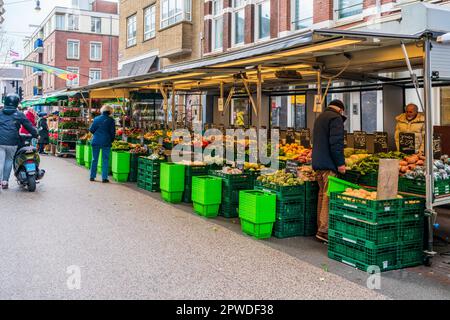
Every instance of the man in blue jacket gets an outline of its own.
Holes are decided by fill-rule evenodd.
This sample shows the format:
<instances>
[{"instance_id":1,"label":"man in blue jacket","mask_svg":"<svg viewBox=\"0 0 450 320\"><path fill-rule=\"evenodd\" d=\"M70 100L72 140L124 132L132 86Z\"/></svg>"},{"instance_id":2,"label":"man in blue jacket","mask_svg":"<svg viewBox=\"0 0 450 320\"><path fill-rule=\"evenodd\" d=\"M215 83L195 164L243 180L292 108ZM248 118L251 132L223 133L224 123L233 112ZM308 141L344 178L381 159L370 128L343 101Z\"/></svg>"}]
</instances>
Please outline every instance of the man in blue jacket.
<instances>
[{"instance_id":1,"label":"man in blue jacket","mask_svg":"<svg viewBox=\"0 0 450 320\"><path fill-rule=\"evenodd\" d=\"M17 148L21 141L19 134L19 131L22 125L34 138L38 137L37 131L23 113L17 110L20 100L19 96L16 94L8 94L5 99L3 110L0 111L0 173L1 189L8 189L8 183L13 165L14 158Z\"/></svg>"},{"instance_id":2,"label":"man in blue jacket","mask_svg":"<svg viewBox=\"0 0 450 320\"><path fill-rule=\"evenodd\" d=\"M102 151L102 175L103 183L108 183L109 164L109 160L112 143L115 138L115 122L111 115L114 109L110 106L106 105L101 108L101 115L95 118L89 130L94 135L91 143L93 152L92 159L92 163L90 173L90 180L95 182L100 151Z\"/></svg>"},{"instance_id":3,"label":"man in blue jacket","mask_svg":"<svg viewBox=\"0 0 450 320\"><path fill-rule=\"evenodd\" d=\"M317 173L317 179L319 186L318 213L318 231L316 236L319 240L328 241L328 230L329 200L327 195L328 183L328 177L334 176L338 173L345 174L344 141L344 123L346 119L344 115L345 107L341 100L332 100L328 107L316 120L314 124L313 137L313 145L312 162L313 168Z\"/></svg>"}]
</instances>

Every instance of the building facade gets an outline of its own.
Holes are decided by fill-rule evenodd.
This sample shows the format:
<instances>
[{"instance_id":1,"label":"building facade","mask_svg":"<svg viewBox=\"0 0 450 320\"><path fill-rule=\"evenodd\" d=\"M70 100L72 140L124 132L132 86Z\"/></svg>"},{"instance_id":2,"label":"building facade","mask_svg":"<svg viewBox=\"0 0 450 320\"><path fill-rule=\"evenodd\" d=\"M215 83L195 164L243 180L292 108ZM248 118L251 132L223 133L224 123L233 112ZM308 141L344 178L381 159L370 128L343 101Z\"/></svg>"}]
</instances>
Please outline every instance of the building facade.
<instances>
[{"instance_id":1,"label":"building facade","mask_svg":"<svg viewBox=\"0 0 450 320\"><path fill-rule=\"evenodd\" d=\"M23 91L23 69L15 67L2 67L0 70L0 83L1 97L0 104L3 104L3 99L8 95L6 94L15 93L21 95Z\"/></svg>"},{"instance_id":2,"label":"building facade","mask_svg":"<svg viewBox=\"0 0 450 320\"><path fill-rule=\"evenodd\" d=\"M202 58L203 24L203 0L120 0L120 33L119 56L119 75L128 76L148 73L150 71L159 69L177 63Z\"/></svg>"},{"instance_id":3,"label":"building facade","mask_svg":"<svg viewBox=\"0 0 450 320\"><path fill-rule=\"evenodd\" d=\"M28 67L24 68L24 98L28 99L72 87L87 85L96 81L117 77L119 34L119 27L118 4L113 2L97 0L93 2L85 1L79 1L75 7L66 8L56 7L42 23L38 29L25 44L25 60L38 62L66 70L78 74L78 78L67 82L50 74Z\"/></svg>"}]
</instances>

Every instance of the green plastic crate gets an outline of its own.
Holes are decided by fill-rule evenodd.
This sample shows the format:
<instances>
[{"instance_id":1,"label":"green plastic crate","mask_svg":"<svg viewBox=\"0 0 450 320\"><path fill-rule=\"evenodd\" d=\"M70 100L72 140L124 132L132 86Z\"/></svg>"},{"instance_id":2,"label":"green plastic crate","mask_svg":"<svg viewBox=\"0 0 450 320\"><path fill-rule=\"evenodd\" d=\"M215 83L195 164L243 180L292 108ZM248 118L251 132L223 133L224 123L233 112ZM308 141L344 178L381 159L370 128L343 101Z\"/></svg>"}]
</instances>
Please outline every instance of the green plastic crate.
<instances>
[{"instance_id":1,"label":"green plastic crate","mask_svg":"<svg viewBox=\"0 0 450 320\"><path fill-rule=\"evenodd\" d=\"M338 210L346 210L354 216L367 221L380 222L388 220L394 220L399 219L403 211L409 211L420 210L423 206L423 199L406 196L402 199L382 200L369 200L348 196L341 193L332 192L330 196L330 209L332 208Z\"/></svg>"},{"instance_id":2,"label":"green plastic crate","mask_svg":"<svg viewBox=\"0 0 450 320\"><path fill-rule=\"evenodd\" d=\"M421 240L419 241L405 242L400 245L399 252L399 263L401 268L417 266L423 264L424 260L424 252L423 241Z\"/></svg>"},{"instance_id":3,"label":"green plastic crate","mask_svg":"<svg viewBox=\"0 0 450 320\"><path fill-rule=\"evenodd\" d=\"M92 161L92 146L89 144L85 146L84 151L84 164L86 168L90 169Z\"/></svg>"},{"instance_id":4,"label":"green plastic crate","mask_svg":"<svg viewBox=\"0 0 450 320\"><path fill-rule=\"evenodd\" d=\"M247 221L255 223L271 223L275 222L276 218L276 195L268 193L257 190L251 190L249 191L241 191L239 198L239 217Z\"/></svg>"},{"instance_id":5,"label":"green plastic crate","mask_svg":"<svg viewBox=\"0 0 450 320\"><path fill-rule=\"evenodd\" d=\"M220 204L216 204L206 205L195 202L193 204L194 210L196 213L204 217L209 218L213 218L218 217Z\"/></svg>"},{"instance_id":6,"label":"green plastic crate","mask_svg":"<svg viewBox=\"0 0 450 320\"><path fill-rule=\"evenodd\" d=\"M222 216L226 218L238 218L239 216L239 204L237 204L226 202L222 202L219 213Z\"/></svg>"},{"instance_id":7,"label":"green plastic crate","mask_svg":"<svg viewBox=\"0 0 450 320\"><path fill-rule=\"evenodd\" d=\"M358 261L354 259L338 253L328 250L328 256L329 258L337 261L347 265L351 267L356 268L365 272L369 272L370 271L374 272L373 265L364 262ZM380 271L387 271L392 270L399 269L399 265L391 265L384 268L380 268Z\"/></svg>"},{"instance_id":8,"label":"green plastic crate","mask_svg":"<svg viewBox=\"0 0 450 320\"><path fill-rule=\"evenodd\" d=\"M210 170L208 175L219 177L223 179L223 184L224 186L233 188L236 187L253 188L254 184L254 176L250 174L246 173L242 174L227 174L220 170Z\"/></svg>"},{"instance_id":9,"label":"green plastic crate","mask_svg":"<svg viewBox=\"0 0 450 320\"><path fill-rule=\"evenodd\" d=\"M182 199L183 192L168 192L161 189L161 195L163 200L169 203L181 203Z\"/></svg>"},{"instance_id":10,"label":"green plastic crate","mask_svg":"<svg viewBox=\"0 0 450 320\"><path fill-rule=\"evenodd\" d=\"M339 193L344 192L347 188L358 189L362 188L358 185L338 178L330 176L328 179L328 188L327 193L330 198L332 192L333 193Z\"/></svg>"},{"instance_id":11,"label":"green plastic crate","mask_svg":"<svg viewBox=\"0 0 450 320\"><path fill-rule=\"evenodd\" d=\"M398 254L399 244L398 242L390 244L380 245L373 245L373 243L344 234L335 231L330 229L328 233L328 250L330 252L344 256L360 262L366 265L378 266L382 270L386 270L398 267Z\"/></svg>"},{"instance_id":12,"label":"green plastic crate","mask_svg":"<svg viewBox=\"0 0 450 320\"><path fill-rule=\"evenodd\" d=\"M77 143L76 148L76 155L77 163L81 165L84 165L84 152L85 146Z\"/></svg>"},{"instance_id":13,"label":"green plastic crate","mask_svg":"<svg viewBox=\"0 0 450 320\"><path fill-rule=\"evenodd\" d=\"M160 180L160 189L169 192L178 192L182 195L185 188L185 167L186 166L172 163L161 163Z\"/></svg>"},{"instance_id":14,"label":"green plastic crate","mask_svg":"<svg viewBox=\"0 0 450 320\"><path fill-rule=\"evenodd\" d=\"M273 223L267 223L257 224L253 222L245 220L246 219L241 219L241 228L243 232L244 233L253 237L257 239L267 239L271 237L273 229Z\"/></svg>"},{"instance_id":15,"label":"green plastic crate","mask_svg":"<svg viewBox=\"0 0 450 320\"><path fill-rule=\"evenodd\" d=\"M399 183L399 192L405 192L420 195L425 195L426 182L425 181L409 179L400 176ZM435 181L434 186L434 195L437 196L447 195L450 194L450 180L443 180L439 181Z\"/></svg>"},{"instance_id":16,"label":"green plastic crate","mask_svg":"<svg viewBox=\"0 0 450 320\"><path fill-rule=\"evenodd\" d=\"M424 235L425 222L424 217L422 214L418 219L414 220L409 220L401 221L400 224L400 241L406 242L413 241L423 241Z\"/></svg>"},{"instance_id":17,"label":"green plastic crate","mask_svg":"<svg viewBox=\"0 0 450 320\"><path fill-rule=\"evenodd\" d=\"M192 201L199 204L206 205L214 205L219 204L220 206L222 195L222 181L220 178L209 176L199 176L197 177L193 177L192 182Z\"/></svg>"},{"instance_id":18,"label":"green plastic crate","mask_svg":"<svg viewBox=\"0 0 450 320\"><path fill-rule=\"evenodd\" d=\"M128 173L113 173L113 178L116 182L120 182L123 183L128 181Z\"/></svg>"},{"instance_id":19,"label":"green plastic crate","mask_svg":"<svg viewBox=\"0 0 450 320\"><path fill-rule=\"evenodd\" d=\"M276 194L278 199L290 198L295 197L304 197L305 195L305 186L303 185L291 186L281 186L273 184L265 184L260 181L256 180L255 183L255 187L259 190L261 190L267 192L271 192Z\"/></svg>"},{"instance_id":20,"label":"green plastic crate","mask_svg":"<svg viewBox=\"0 0 450 320\"><path fill-rule=\"evenodd\" d=\"M400 222L398 221L383 223L378 223L363 221L351 216L346 215L335 211L329 211L329 228L340 233L347 234L351 236L369 241L376 245L392 243L400 240Z\"/></svg>"},{"instance_id":21,"label":"green plastic crate","mask_svg":"<svg viewBox=\"0 0 450 320\"><path fill-rule=\"evenodd\" d=\"M207 175L209 169L207 165L201 166L190 166L186 165L185 168L185 173L186 177L190 177Z\"/></svg>"},{"instance_id":22,"label":"green plastic crate","mask_svg":"<svg viewBox=\"0 0 450 320\"><path fill-rule=\"evenodd\" d=\"M300 219L304 216L305 212L305 205L304 201L292 200L290 201L277 201L276 205L277 207L276 212L276 216L277 220L285 220Z\"/></svg>"},{"instance_id":23,"label":"green plastic crate","mask_svg":"<svg viewBox=\"0 0 450 320\"><path fill-rule=\"evenodd\" d=\"M113 151L112 154L112 173L128 174L130 171L130 153L128 152L121 152Z\"/></svg>"},{"instance_id":24,"label":"green plastic crate","mask_svg":"<svg viewBox=\"0 0 450 320\"><path fill-rule=\"evenodd\" d=\"M283 239L284 238L296 237L305 235L305 226L304 221L300 220L284 220L280 221L276 221L273 227L273 234L275 237Z\"/></svg>"}]
</instances>

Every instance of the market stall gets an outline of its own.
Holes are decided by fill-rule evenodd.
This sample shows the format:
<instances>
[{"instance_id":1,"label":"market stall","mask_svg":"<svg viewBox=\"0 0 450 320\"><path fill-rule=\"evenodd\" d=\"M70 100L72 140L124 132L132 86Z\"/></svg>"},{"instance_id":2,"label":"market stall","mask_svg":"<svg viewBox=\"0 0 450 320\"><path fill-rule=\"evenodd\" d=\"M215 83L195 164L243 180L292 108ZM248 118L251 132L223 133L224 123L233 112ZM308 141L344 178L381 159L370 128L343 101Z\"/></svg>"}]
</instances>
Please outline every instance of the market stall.
<instances>
[{"instance_id":1,"label":"market stall","mask_svg":"<svg viewBox=\"0 0 450 320\"><path fill-rule=\"evenodd\" d=\"M409 263L396 264L393 260L416 255L403 253L417 251L417 240L409 252L404 246L405 241L403 229L407 220L402 220L405 209L421 212L420 203L424 202L428 239L425 251L425 262L429 263L433 254L433 227L436 215L433 207L450 203L450 195L446 192L449 184L447 176L441 171L439 184L435 180L434 166L446 172L446 158L434 159L432 118L434 110L431 98L431 89L434 84L444 83L450 79L446 72L436 73L432 67L434 59L432 45L436 46L436 34L425 32L415 35L406 35L328 30L321 30L306 34L293 36L220 56L169 67L164 70L137 77L115 79L83 88L90 91L113 90L124 90L136 92L152 90L162 95L167 124L168 94L200 92L218 97L213 113L218 114L216 126L229 126L222 121L224 113L228 112L233 96L246 96L252 111L252 124L258 128L269 127L270 108L262 100L265 93L275 94L288 91L295 94L306 93L307 125L310 130L313 126L315 117L323 108L328 93L333 91L332 82L344 79L361 82L365 86L379 87L388 98L389 87L401 83L415 87L423 87L425 94L423 105L426 117L426 137L424 154L408 156L371 150L375 154L359 158L362 153L349 151L349 161L358 160L347 164L350 170L355 166L372 166L373 172L358 172L356 179L349 174L347 180L355 179L357 188L343 198L333 198L335 205L342 207L348 199L361 204L361 208L357 204L354 214L367 209L358 197L378 208L374 212L375 217L380 208L398 214L399 218L395 220L397 231L392 234L397 239L392 246L388 269L417 263L416 259L410 259ZM293 129L282 138L282 160L290 161L288 170L259 178L253 172L257 170L248 164L242 168L224 169L222 176L222 201L227 213L236 216L236 205L242 213L246 233L265 237L275 221L282 221L281 214L294 211L303 215L295 217L298 223L291 226L277 226L278 234L285 228L302 229L304 235L312 233L305 231L306 221L316 209L310 205L317 202L313 195L314 183L310 181L310 168L304 165L310 161L310 148L311 138L309 132ZM138 183L153 191L159 182L165 201L177 202L183 199L183 192L194 195L193 191L201 182L214 184L214 180L200 182L194 172L201 176L207 173L214 176L207 164L191 166L195 163L178 164L185 167L184 171L174 164L170 165L161 164L162 154L158 152L161 142L158 137L158 145L151 148L153 156L147 160L140 160L138 168ZM400 172L403 179L420 178L424 199L416 192L412 206L407 197L393 201L391 205L381 205L370 190L361 189L376 184L370 173L377 172L376 163L381 158L398 158ZM238 186L232 183L240 178L247 182L243 189L256 187L261 193L231 195L224 191L225 186ZM394 79L383 75L392 70L408 70L409 65L413 71L423 70L423 78ZM215 212L216 200L209 202L205 199L197 199L197 212L210 216L208 205ZM276 207L267 211L267 219L257 217L264 212L254 212L246 203L258 204L267 202L267 208ZM389 107L395 99L385 99L384 123L393 123L393 114ZM389 145L380 133L377 137L377 148ZM381 244L372 239L366 239L365 245L382 248ZM362 134L353 133L353 144L361 145ZM449 48L440 45L439 55L448 54ZM400 179L405 189L399 191L413 191L404 180ZM263 199L268 192L277 194L275 198ZM202 139L195 141L203 147L209 142ZM358 91L358 85L340 90ZM354 253L356 249L349 250L349 244L338 244ZM422 174L414 170L422 166ZM297 168L292 169L293 161L298 164ZM292 200L288 209L286 200ZM420 240L420 232L414 238ZM243 145L250 144L247 138ZM366 222L377 223L375 219ZM362 176L367 180L359 181ZM397 111L404 106L397 106ZM302 176L306 171L307 177Z\"/></svg>"}]
</instances>

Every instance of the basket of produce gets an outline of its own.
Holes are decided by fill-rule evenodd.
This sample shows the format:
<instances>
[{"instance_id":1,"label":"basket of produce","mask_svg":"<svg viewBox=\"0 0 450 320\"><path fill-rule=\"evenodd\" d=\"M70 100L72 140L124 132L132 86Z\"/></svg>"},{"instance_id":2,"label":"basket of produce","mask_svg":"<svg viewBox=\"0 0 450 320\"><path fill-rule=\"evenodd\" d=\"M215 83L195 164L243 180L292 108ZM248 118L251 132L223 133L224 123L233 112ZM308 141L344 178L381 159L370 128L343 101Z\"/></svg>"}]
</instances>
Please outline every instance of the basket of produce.
<instances>
[{"instance_id":1,"label":"basket of produce","mask_svg":"<svg viewBox=\"0 0 450 320\"><path fill-rule=\"evenodd\" d=\"M272 174L263 175L257 178L255 182L255 187L258 189L277 194L277 197L282 198L294 196L304 196L305 192L304 185L304 180L298 177L291 173L286 173L283 169Z\"/></svg>"}]
</instances>

